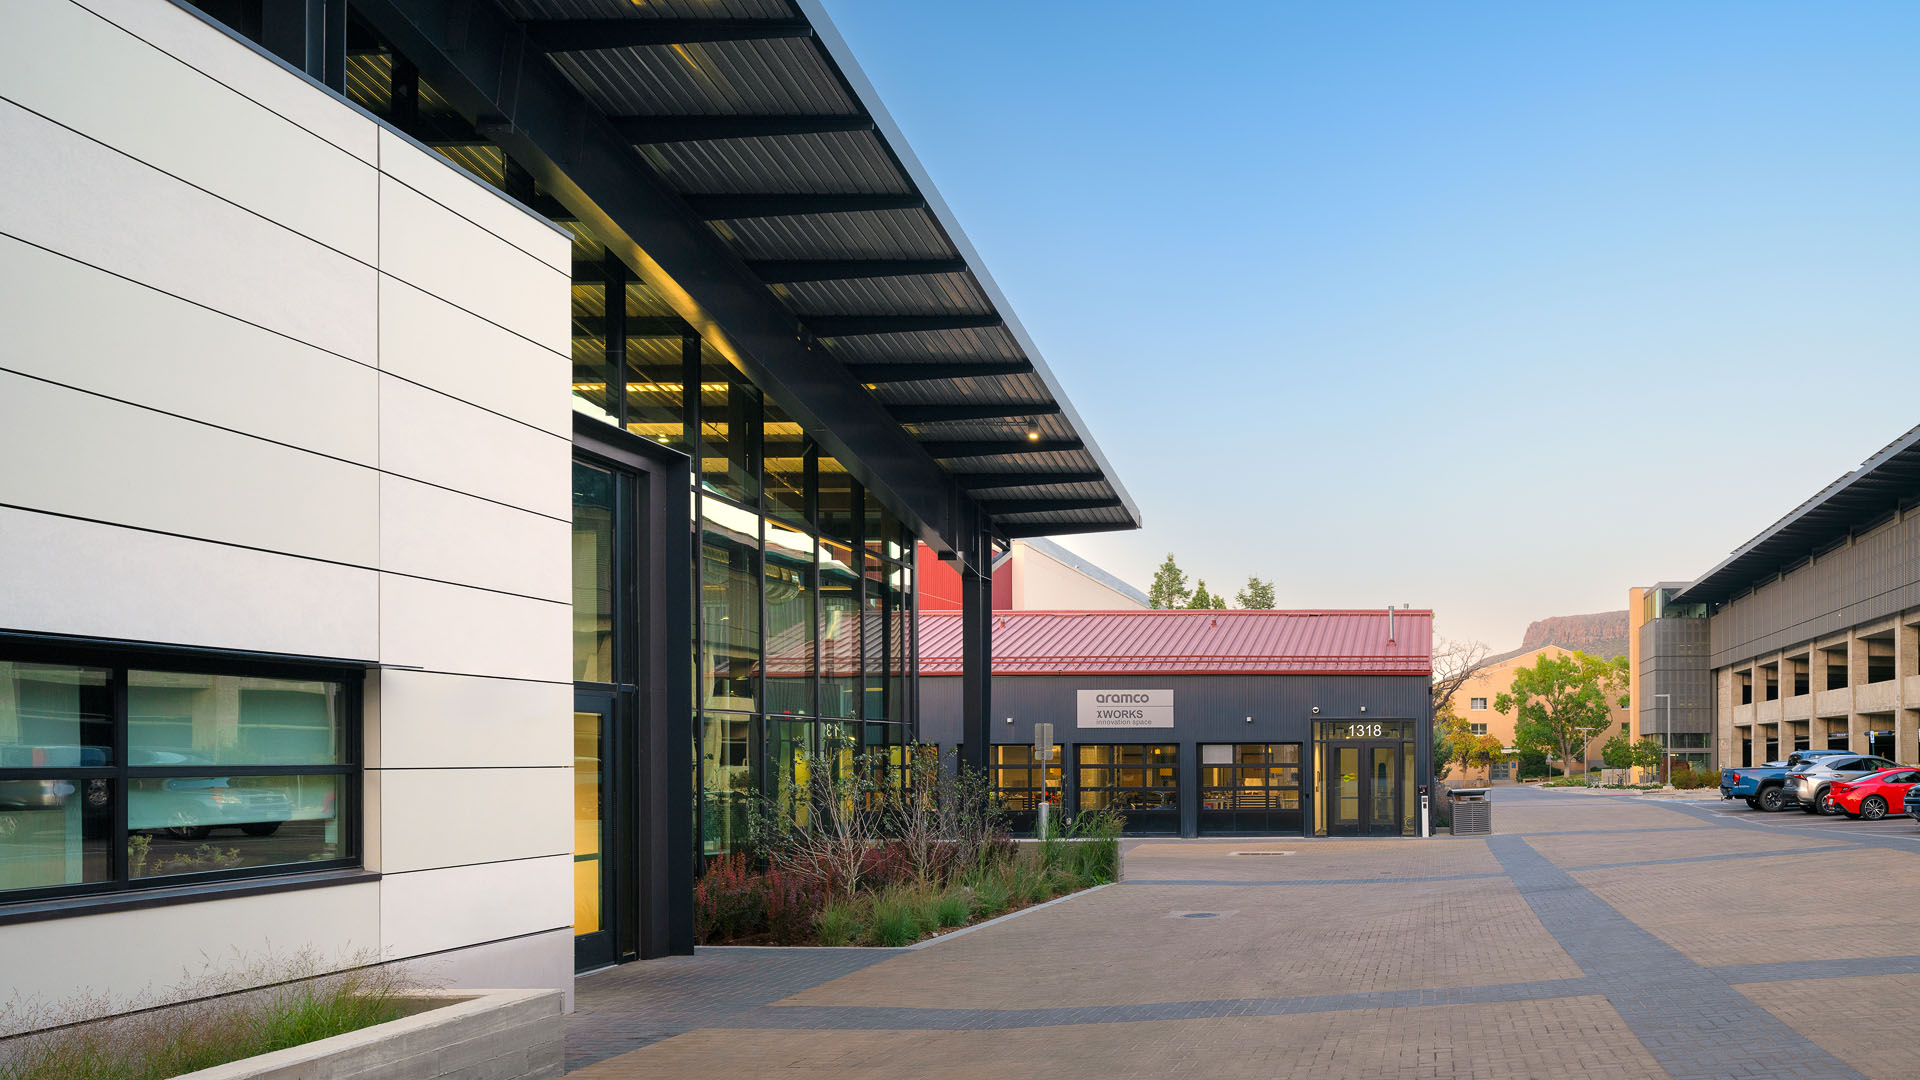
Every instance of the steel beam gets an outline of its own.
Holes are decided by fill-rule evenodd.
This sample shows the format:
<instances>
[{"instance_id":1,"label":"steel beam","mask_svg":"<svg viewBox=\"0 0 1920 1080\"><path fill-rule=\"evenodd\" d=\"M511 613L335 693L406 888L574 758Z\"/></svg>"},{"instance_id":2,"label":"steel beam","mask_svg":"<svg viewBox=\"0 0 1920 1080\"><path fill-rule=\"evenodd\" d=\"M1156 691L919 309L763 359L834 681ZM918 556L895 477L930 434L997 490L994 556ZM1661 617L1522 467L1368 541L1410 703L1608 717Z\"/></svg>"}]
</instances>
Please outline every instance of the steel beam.
<instances>
[{"instance_id":1,"label":"steel beam","mask_svg":"<svg viewBox=\"0 0 1920 1080\"><path fill-rule=\"evenodd\" d=\"M1101 472L1026 473L997 473L965 472L953 474L953 478L963 489L971 491L1026 487L1035 487L1107 482L1108 478Z\"/></svg>"},{"instance_id":2,"label":"steel beam","mask_svg":"<svg viewBox=\"0 0 1920 1080\"><path fill-rule=\"evenodd\" d=\"M702 219L711 221L762 217L925 209L927 203L919 194L857 194L839 193L817 194L794 193L765 195L691 194L683 196L687 205Z\"/></svg>"},{"instance_id":3,"label":"steel beam","mask_svg":"<svg viewBox=\"0 0 1920 1080\"><path fill-rule=\"evenodd\" d=\"M929 441L921 444L928 454L936 458L964 458L997 457L1036 453L1083 450L1084 444L1078 439L1060 440L950 441Z\"/></svg>"},{"instance_id":4,"label":"steel beam","mask_svg":"<svg viewBox=\"0 0 1920 1080\"><path fill-rule=\"evenodd\" d=\"M999 314L850 316L801 316L802 320L815 335L825 338L999 327L1004 324Z\"/></svg>"},{"instance_id":5,"label":"steel beam","mask_svg":"<svg viewBox=\"0 0 1920 1080\"><path fill-rule=\"evenodd\" d=\"M874 129L873 119L863 115L779 115L775 116L697 115L693 116L613 116L608 119L623 135L636 144L654 144L695 141L869 131Z\"/></svg>"},{"instance_id":6,"label":"steel beam","mask_svg":"<svg viewBox=\"0 0 1920 1080\"><path fill-rule=\"evenodd\" d=\"M1058 414L1061 410L1057 402L983 405L955 404L901 404L888 406L890 412L903 423L921 424L1019 418Z\"/></svg>"},{"instance_id":7,"label":"steel beam","mask_svg":"<svg viewBox=\"0 0 1920 1080\"><path fill-rule=\"evenodd\" d=\"M981 500L980 505L985 512L997 518L1004 515L1019 514L1068 512L1115 508L1124 505L1117 497L1080 499L1023 499Z\"/></svg>"},{"instance_id":8,"label":"steel beam","mask_svg":"<svg viewBox=\"0 0 1920 1080\"><path fill-rule=\"evenodd\" d=\"M945 380L1027 374L1033 371L1032 364L1024 359L1015 361L906 363L850 363L846 365L850 373L863 382L878 384Z\"/></svg>"},{"instance_id":9,"label":"steel beam","mask_svg":"<svg viewBox=\"0 0 1920 1080\"><path fill-rule=\"evenodd\" d=\"M534 19L520 24L529 43L546 52L575 52L741 40L813 38L814 28L804 19L780 19L605 18L601 19Z\"/></svg>"},{"instance_id":10,"label":"steel beam","mask_svg":"<svg viewBox=\"0 0 1920 1080\"><path fill-rule=\"evenodd\" d=\"M801 324L683 200L654 174L598 108L530 44L522 27L493 4L448 3L443 0L356 0L355 11L419 65L426 79L532 174L545 192L582 217L587 228L694 327L712 348L737 366L800 423L868 489L875 492L936 550L951 551L977 529L975 509L936 462L828 351L808 344ZM619 21L642 26L657 19Z\"/></svg>"},{"instance_id":11,"label":"steel beam","mask_svg":"<svg viewBox=\"0 0 1920 1080\"><path fill-rule=\"evenodd\" d=\"M890 260L869 259L865 260L749 260L748 265L762 280L771 283L786 283L831 280L849 280L959 273L969 270L963 259Z\"/></svg>"}]
</instances>

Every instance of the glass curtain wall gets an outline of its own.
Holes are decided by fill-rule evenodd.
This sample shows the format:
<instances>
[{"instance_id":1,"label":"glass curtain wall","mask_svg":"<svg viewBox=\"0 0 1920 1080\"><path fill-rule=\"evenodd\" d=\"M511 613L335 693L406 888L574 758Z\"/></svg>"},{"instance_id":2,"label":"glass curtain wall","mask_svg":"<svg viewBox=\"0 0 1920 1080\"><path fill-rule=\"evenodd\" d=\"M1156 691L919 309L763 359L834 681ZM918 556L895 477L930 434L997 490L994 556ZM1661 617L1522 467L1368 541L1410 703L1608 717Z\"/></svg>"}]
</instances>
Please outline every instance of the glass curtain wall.
<instances>
[{"instance_id":1,"label":"glass curtain wall","mask_svg":"<svg viewBox=\"0 0 1920 1080\"><path fill-rule=\"evenodd\" d=\"M718 357L705 352L685 370L698 373L699 390L684 395L698 468L693 508L699 523L698 685L699 850L708 857L741 850L753 804L763 796L804 818L809 756L836 747L836 767L851 767L855 755L870 754L883 763L897 759L911 721L912 581L907 559L913 547L902 526L791 418Z\"/></svg>"}]
</instances>

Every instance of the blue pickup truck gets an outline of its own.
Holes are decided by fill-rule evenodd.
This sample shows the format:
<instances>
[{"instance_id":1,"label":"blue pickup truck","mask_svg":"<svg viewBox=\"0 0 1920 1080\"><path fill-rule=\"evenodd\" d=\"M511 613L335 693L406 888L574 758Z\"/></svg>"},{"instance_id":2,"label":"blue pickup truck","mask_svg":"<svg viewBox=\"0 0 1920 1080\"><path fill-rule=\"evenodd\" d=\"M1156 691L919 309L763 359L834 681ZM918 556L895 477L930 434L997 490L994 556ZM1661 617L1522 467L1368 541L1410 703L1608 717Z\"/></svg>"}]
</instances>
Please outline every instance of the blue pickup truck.
<instances>
[{"instance_id":1,"label":"blue pickup truck","mask_svg":"<svg viewBox=\"0 0 1920 1080\"><path fill-rule=\"evenodd\" d=\"M1770 812L1776 812L1797 805L1793 795L1784 788L1784 778L1789 771L1806 762L1822 757L1847 754L1846 750L1803 750L1794 752L1784 761L1769 762L1755 766L1723 769L1720 790L1724 799L1742 798L1750 808Z\"/></svg>"}]
</instances>

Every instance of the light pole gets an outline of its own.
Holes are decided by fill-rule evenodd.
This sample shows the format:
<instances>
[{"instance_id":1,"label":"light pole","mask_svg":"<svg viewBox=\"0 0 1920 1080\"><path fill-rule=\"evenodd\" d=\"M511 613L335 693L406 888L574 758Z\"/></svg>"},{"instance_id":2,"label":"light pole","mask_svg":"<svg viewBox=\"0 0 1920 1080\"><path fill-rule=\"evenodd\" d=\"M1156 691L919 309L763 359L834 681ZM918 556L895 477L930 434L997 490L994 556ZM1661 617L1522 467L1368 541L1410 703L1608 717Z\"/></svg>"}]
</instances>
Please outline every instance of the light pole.
<instances>
[{"instance_id":1,"label":"light pole","mask_svg":"<svg viewBox=\"0 0 1920 1080\"><path fill-rule=\"evenodd\" d=\"M1672 736L1671 723L1671 694L1654 694L1655 700L1664 700L1664 729L1662 735L1662 743L1665 761L1664 781L1671 785L1671 740Z\"/></svg>"}]
</instances>

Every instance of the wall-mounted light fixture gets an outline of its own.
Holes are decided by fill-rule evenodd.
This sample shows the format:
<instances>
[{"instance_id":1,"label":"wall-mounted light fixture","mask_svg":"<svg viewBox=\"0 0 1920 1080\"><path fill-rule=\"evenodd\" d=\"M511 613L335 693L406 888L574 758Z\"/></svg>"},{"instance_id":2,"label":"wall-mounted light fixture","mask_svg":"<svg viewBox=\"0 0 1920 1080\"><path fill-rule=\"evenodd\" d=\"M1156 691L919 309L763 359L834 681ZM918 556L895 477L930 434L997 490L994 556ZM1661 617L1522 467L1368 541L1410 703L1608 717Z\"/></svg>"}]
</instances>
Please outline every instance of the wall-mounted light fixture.
<instances>
[{"instance_id":1,"label":"wall-mounted light fixture","mask_svg":"<svg viewBox=\"0 0 1920 1080\"><path fill-rule=\"evenodd\" d=\"M1318 706L1313 706L1311 709L1311 713L1314 715L1318 715L1321 711Z\"/></svg>"},{"instance_id":2,"label":"wall-mounted light fixture","mask_svg":"<svg viewBox=\"0 0 1920 1080\"><path fill-rule=\"evenodd\" d=\"M1014 718L1010 716L1006 718L1006 722L1009 726L1015 723Z\"/></svg>"},{"instance_id":3,"label":"wall-mounted light fixture","mask_svg":"<svg viewBox=\"0 0 1920 1080\"><path fill-rule=\"evenodd\" d=\"M1250 715L1245 718L1246 723L1250 724L1253 722L1253 718Z\"/></svg>"},{"instance_id":4,"label":"wall-mounted light fixture","mask_svg":"<svg viewBox=\"0 0 1920 1080\"><path fill-rule=\"evenodd\" d=\"M1359 708L1359 712L1363 714L1367 711L1366 707L1364 705Z\"/></svg>"}]
</instances>

